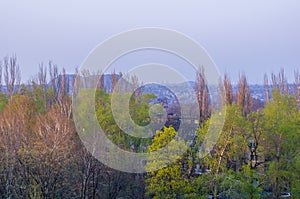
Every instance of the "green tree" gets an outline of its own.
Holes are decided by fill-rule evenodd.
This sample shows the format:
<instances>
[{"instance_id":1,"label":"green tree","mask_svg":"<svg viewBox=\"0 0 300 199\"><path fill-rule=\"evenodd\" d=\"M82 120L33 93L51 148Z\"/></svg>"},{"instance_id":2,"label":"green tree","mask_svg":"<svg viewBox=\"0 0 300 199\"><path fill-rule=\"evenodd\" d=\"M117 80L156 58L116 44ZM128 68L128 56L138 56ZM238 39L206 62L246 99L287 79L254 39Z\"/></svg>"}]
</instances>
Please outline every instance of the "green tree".
<instances>
[{"instance_id":1,"label":"green tree","mask_svg":"<svg viewBox=\"0 0 300 199\"><path fill-rule=\"evenodd\" d=\"M235 190L237 193L240 189L236 188L228 187L226 183L230 173L234 171L235 172L241 170L244 165L247 165L248 161L247 162L248 157L245 157L248 151L249 124L244 118L240 108L234 103L226 107L226 115L224 125L217 141L212 150L198 161L201 168L208 167L210 172L198 177L202 179L196 180L196 183L204 183L205 187L196 184L195 186L199 188L202 195L212 193L216 198L218 194L223 194L225 195L231 191ZM204 125L199 127L197 141L195 147L201 150L204 144L204 147L210 141L204 139L207 135L208 129L214 131L214 127L220 121L222 116L218 113L211 116L215 119L209 119ZM212 135L217 136L217 131ZM233 178L234 176L229 177Z\"/></svg>"},{"instance_id":2,"label":"green tree","mask_svg":"<svg viewBox=\"0 0 300 199\"><path fill-rule=\"evenodd\" d=\"M184 158L176 156L173 152L180 150L180 148L184 148L185 144L183 140L175 141L177 132L175 131L173 127L165 128L161 131L157 131L155 137L153 138L151 146L149 148L149 153L154 152L169 144L168 150L164 152L160 152L158 156L151 157L146 166L146 170L149 170L146 181L146 196L150 198L158 199L163 198L169 199L178 198L183 198L191 192L191 188L189 181L187 177L187 172L190 165L190 161ZM166 164L171 161L173 163L155 171L154 169L162 166Z\"/></svg>"},{"instance_id":3,"label":"green tree","mask_svg":"<svg viewBox=\"0 0 300 199\"><path fill-rule=\"evenodd\" d=\"M265 144L265 148L264 148L267 170L266 170L269 182L273 191L274 197L279 197L280 192L285 191L292 191L294 195L298 195L300 174L299 169L296 165L299 161L300 139L299 112L296 99L293 95L281 94L276 90L273 90L273 100L269 103L267 103L264 110L265 130L264 136Z\"/></svg>"}]
</instances>

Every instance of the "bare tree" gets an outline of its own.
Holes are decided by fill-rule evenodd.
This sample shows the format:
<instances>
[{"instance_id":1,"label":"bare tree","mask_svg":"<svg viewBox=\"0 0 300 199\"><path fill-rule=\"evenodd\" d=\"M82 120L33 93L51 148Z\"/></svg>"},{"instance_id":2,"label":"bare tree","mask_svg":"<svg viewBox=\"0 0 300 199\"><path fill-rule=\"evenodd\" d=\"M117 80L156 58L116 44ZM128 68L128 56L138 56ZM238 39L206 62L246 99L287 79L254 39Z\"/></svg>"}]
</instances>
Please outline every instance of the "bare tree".
<instances>
[{"instance_id":1,"label":"bare tree","mask_svg":"<svg viewBox=\"0 0 300 199\"><path fill-rule=\"evenodd\" d=\"M34 154L34 158L39 162L39 165L34 167L35 171L31 169L37 182L40 186L39 187L42 194L43 198L52 198L63 188L59 185L63 180L61 182L56 179L63 179L63 175L61 171L63 171L65 166L68 164L70 157L72 157L72 152L74 145L72 141L72 137L74 136L75 130L74 124L71 120L71 105L70 107L71 101L66 99L62 104L54 104L51 106L46 114L38 114L37 120L34 131L37 133L37 140L34 147L36 151Z\"/></svg>"},{"instance_id":2,"label":"bare tree","mask_svg":"<svg viewBox=\"0 0 300 199\"><path fill-rule=\"evenodd\" d=\"M1 195L5 198L20 198L20 196L17 197L17 188L19 176L17 172L19 168L17 158L19 152L21 148L30 147L33 137L30 133L30 125L33 120L31 112L32 106L30 98L27 96L20 96L17 98L12 98L0 116L0 145L5 155L4 163L0 165L5 167L4 174L2 172L0 176L4 182L5 187Z\"/></svg>"},{"instance_id":3,"label":"bare tree","mask_svg":"<svg viewBox=\"0 0 300 199\"><path fill-rule=\"evenodd\" d=\"M47 67L44 67L43 63L39 64L39 70L37 76L37 80L39 85L39 89L43 90L42 91L43 104L44 110L48 109L47 108Z\"/></svg>"},{"instance_id":4,"label":"bare tree","mask_svg":"<svg viewBox=\"0 0 300 199\"><path fill-rule=\"evenodd\" d=\"M57 97L58 95L58 69L56 65L54 65L50 60L49 63L49 68L50 82L52 89L51 98L51 103L53 103Z\"/></svg>"},{"instance_id":5,"label":"bare tree","mask_svg":"<svg viewBox=\"0 0 300 199\"><path fill-rule=\"evenodd\" d=\"M58 77L58 70L57 65L53 64L52 61L49 61L48 66L49 64L49 72L51 80L51 81Z\"/></svg>"},{"instance_id":6,"label":"bare tree","mask_svg":"<svg viewBox=\"0 0 300 199\"><path fill-rule=\"evenodd\" d=\"M7 89L7 93L9 97L12 97L18 90L20 86L21 78L21 73L19 67L18 63L17 65L17 60L16 56L11 56L13 57L5 57L4 60L4 78Z\"/></svg>"},{"instance_id":7,"label":"bare tree","mask_svg":"<svg viewBox=\"0 0 300 199\"><path fill-rule=\"evenodd\" d=\"M75 97L78 93L78 88L79 82L77 81L80 81L79 76L79 71L77 67L75 69L75 73L73 78L72 79L72 93Z\"/></svg>"},{"instance_id":8,"label":"bare tree","mask_svg":"<svg viewBox=\"0 0 300 199\"><path fill-rule=\"evenodd\" d=\"M98 88L102 90L106 89L104 87L105 84L104 81L104 74L101 74L99 81Z\"/></svg>"},{"instance_id":9,"label":"bare tree","mask_svg":"<svg viewBox=\"0 0 300 199\"><path fill-rule=\"evenodd\" d=\"M281 70L278 75L274 75L276 74L272 73L271 76L273 87L273 89L277 89L280 94L282 95L287 94L289 93L287 79L285 75L284 69L281 69Z\"/></svg>"},{"instance_id":10,"label":"bare tree","mask_svg":"<svg viewBox=\"0 0 300 199\"><path fill-rule=\"evenodd\" d=\"M200 115L200 121L205 121L209 116L209 92L206 80L204 68L201 68L198 72L197 70L195 85L195 91L199 107Z\"/></svg>"},{"instance_id":11,"label":"bare tree","mask_svg":"<svg viewBox=\"0 0 300 199\"><path fill-rule=\"evenodd\" d=\"M298 70L297 70L295 71L294 72L294 78L295 76L294 86L296 98L298 102L299 106L300 104L300 74Z\"/></svg>"},{"instance_id":12,"label":"bare tree","mask_svg":"<svg viewBox=\"0 0 300 199\"><path fill-rule=\"evenodd\" d=\"M59 92L59 97L64 97L67 93L67 80L65 68L63 68L61 73L60 74L58 78Z\"/></svg>"},{"instance_id":13,"label":"bare tree","mask_svg":"<svg viewBox=\"0 0 300 199\"><path fill-rule=\"evenodd\" d=\"M117 80L117 75L115 71L113 71L111 75L111 93L112 93L114 89L117 84L118 78Z\"/></svg>"},{"instance_id":14,"label":"bare tree","mask_svg":"<svg viewBox=\"0 0 300 199\"><path fill-rule=\"evenodd\" d=\"M245 116L250 113L252 104L251 94L250 89L248 85L246 76L243 74L244 75L240 76L238 84L238 88L236 96L237 96L237 103L240 108L242 111L243 116Z\"/></svg>"},{"instance_id":15,"label":"bare tree","mask_svg":"<svg viewBox=\"0 0 300 199\"><path fill-rule=\"evenodd\" d=\"M231 82L227 74L225 74L224 77L223 82L221 79L219 85L219 89L222 95L221 95L222 97L221 102L222 100L222 104L228 105L232 104L233 100L233 91Z\"/></svg>"},{"instance_id":16,"label":"bare tree","mask_svg":"<svg viewBox=\"0 0 300 199\"><path fill-rule=\"evenodd\" d=\"M269 82L268 77L265 73L264 78L264 86L266 98L266 101L269 102L270 100L269 84Z\"/></svg>"},{"instance_id":17,"label":"bare tree","mask_svg":"<svg viewBox=\"0 0 300 199\"><path fill-rule=\"evenodd\" d=\"M141 89L138 89L140 84L139 83L138 77L136 75L132 75L128 78L130 78L130 84L131 88L128 89L131 89L132 92L134 92L136 98L140 97L142 94L142 93Z\"/></svg>"},{"instance_id":18,"label":"bare tree","mask_svg":"<svg viewBox=\"0 0 300 199\"><path fill-rule=\"evenodd\" d=\"M78 74L78 83L81 82L82 86L85 88L94 88L99 87L99 80L101 78L100 74L101 72L99 70L95 71L91 71L87 69L83 69L85 70L80 71L80 74ZM104 81L104 79L102 80ZM102 83L104 84L104 82Z\"/></svg>"},{"instance_id":19,"label":"bare tree","mask_svg":"<svg viewBox=\"0 0 300 199\"><path fill-rule=\"evenodd\" d=\"M81 85L85 88L87 88L91 87L91 74L89 70L85 69L81 71L81 74L78 74L83 78L81 78L82 80L82 84L84 85ZM78 81L80 81L79 79Z\"/></svg>"},{"instance_id":20,"label":"bare tree","mask_svg":"<svg viewBox=\"0 0 300 199\"><path fill-rule=\"evenodd\" d=\"M47 83L47 77L46 79L47 75L47 69L46 65L45 68L42 62L41 64L39 64L38 79L39 86L40 85L45 86Z\"/></svg>"},{"instance_id":21,"label":"bare tree","mask_svg":"<svg viewBox=\"0 0 300 199\"><path fill-rule=\"evenodd\" d=\"M122 93L124 90L124 85L125 87L124 83L125 84L123 80L123 73L121 72L119 72L119 80L122 80L120 81L117 80L117 91L118 93Z\"/></svg>"}]
</instances>

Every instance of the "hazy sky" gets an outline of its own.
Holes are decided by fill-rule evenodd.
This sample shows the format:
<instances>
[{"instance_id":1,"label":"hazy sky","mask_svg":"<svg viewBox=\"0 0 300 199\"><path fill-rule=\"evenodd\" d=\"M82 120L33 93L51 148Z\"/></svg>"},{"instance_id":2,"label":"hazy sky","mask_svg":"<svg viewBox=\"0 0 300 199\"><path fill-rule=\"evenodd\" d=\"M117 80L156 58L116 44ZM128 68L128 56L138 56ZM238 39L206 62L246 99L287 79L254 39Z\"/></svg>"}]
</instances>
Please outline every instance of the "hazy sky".
<instances>
[{"instance_id":1,"label":"hazy sky","mask_svg":"<svg viewBox=\"0 0 300 199\"><path fill-rule=\"evenodd\" d=\"M300 0L286 0L278 1L274 0L228 1L142 1L81 1L53 0L49 1L9 0L0 0L0 59L7 55L16 54L22 71L22 79L26 80L36 73L39 63L51 60L60 67L65 67L69 73L73 72L75 67L80 65L94 47L112 35L134 28L145 27L159 27L177 30L187 35L197 41L206 49L217 65L222 73L227 72L235 82L240 72L245 72L251 82L262 83L264 73L278 72L280 68L285 68L288 78L292 81L294 69L300 68Z\"/></svg>"}]
</instances>

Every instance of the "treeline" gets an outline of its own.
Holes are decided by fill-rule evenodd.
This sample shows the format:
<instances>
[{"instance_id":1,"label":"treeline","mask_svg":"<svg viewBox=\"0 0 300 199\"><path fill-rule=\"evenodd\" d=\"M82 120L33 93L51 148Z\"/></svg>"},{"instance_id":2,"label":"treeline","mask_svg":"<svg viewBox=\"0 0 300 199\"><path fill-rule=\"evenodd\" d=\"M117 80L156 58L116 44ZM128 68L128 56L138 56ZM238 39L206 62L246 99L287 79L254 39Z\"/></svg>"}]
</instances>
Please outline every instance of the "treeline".
<instances>
[{"instance_id":1,"label":"treeline","mask_svg":"<svg viewBox=\"0 0 300 199\"><path fill-rule=\"evenodd\" d=\"M144 175L123 173L109 168L97 161L85 148L78 137L72 117L72 104L70 92L76 92L75 80L71 80L71 86L64 69L60 72L56 66L50 62L48 66L40 65L38 74L26 84L21 84L21 74L16 57L7 57L0 63L1 69L0 77L4 77L5 88L0 95L0 198L83 198L117 198L122 196L128 198L144 198ZM100 80L98 97L109 96L106 92L102 91ZM80 75L85 78L90 75L87 71ZM117 75L113 74L112 80L115 85ZM107 105L100 106L108 111Z\"/></svg>"},{"instance_id":2,"label":"treeline","mask_svg":"<svg viewBox=\"0 0 300 199\"><path fill-rule=\"evenodd\" d=\"M283 70L277 75L271 74L271 86L269 79L265 75L265 89L267 100L263 106L253 108L253 102L245 74L241 75L237 87L236 93L233 92L232 85L227 74L220 82L221 101L223 105L223 109L226 114L224 125L217 142L210 151L206 152L204 146L208 146L205 139L212 125L220 125L223 116L218 113L212 113L207 82L204 71L200 70L197 75L195 89L199 106L201 120L193 143L185 143L179 139L172 150L176 151L185 144L189 145L190 149L174 163L162 169L148 173L146 180L146 196L150 198L215 198L280 198L285 194L293 198L300 198L300 144L299 73L295 72L295 79L294 90L290 89ZM171 127L157 133L150 147L150 151L154 151L170 142L176 135L176 131ZM148 162L147 166L149 170L167 161L168 155L158 160Z\"/></svg>"},{"instance_id":3,"label":"treeline","mask_svg":"<svg viewBox=\"0 0 300 199\"><path fill-rule=\"evenodd\" d=\"M205 72L201 70L197 73L195 90L199 106L200 121L196 136L188 151L174 163L158 171L141 174L132 174L120 172L107 167L95 159L85 148L78 137L73 119L71 93L78 94L75 79L69 79L64 69L60 72L55 64L40 65L38 74L28 83L21 85L21 75L16 56L4 58L0 65L0 83L4 82L6 88L0 95L0 198L7 198L170 198L206 198L209 194L225 198L262 198L264 194L271 198L278 198L282 191L290 191L294 198L299 198L300 192L300 153L300 116L297 99L299 103L299 73L295 74L295 95L289 92L283 70L279 75L271 75L270 80L265 76L267 101L264 107L255 107L245 75L240 76L237 93L233 93L231 81L226 74L220 81L221 100L226 110L225 123L218 142L206 156L199 158L198 154L208 129L213 117L219 117L212 112ZM111 108L111 93L122 74L111 73L111 87L105 87L104 77L87 71L80 73L75 69L75 75L79 75L81 83L96 85L96 113L99 123L113 142L127 151L136 152L154 151L162 147L177 135L172 126L157 131L153 139L140 139L129 136L119 128L114 119ZM149 123L149 101L156 96L143 94L137 90L130 100L130 113L134 121L141 126ZM117 87L127 90L137 88L139 84L137 77L127 77L129 83ZM146 166L149 169L159 163L149 161ZM90 82L91 75L98 82ZM187 143L178 140L180 146Z\"/></svg>"}]
</instances>

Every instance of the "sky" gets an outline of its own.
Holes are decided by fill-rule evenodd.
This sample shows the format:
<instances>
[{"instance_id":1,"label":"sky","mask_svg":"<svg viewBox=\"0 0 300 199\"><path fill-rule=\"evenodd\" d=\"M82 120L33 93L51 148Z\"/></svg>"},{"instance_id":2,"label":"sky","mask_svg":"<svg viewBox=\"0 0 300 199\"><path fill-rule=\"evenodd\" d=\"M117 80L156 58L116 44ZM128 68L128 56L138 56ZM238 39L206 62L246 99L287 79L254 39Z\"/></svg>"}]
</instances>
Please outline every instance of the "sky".
<instances>
[{"instance_id":1,"label":"sky","mask_svg":"<svg viewBox=\"0 0 300 199\"><path fill-rule=\"evenodd\" d=\"M48 1L20 0L0 0L0 60L6 56L16 54L22 73L22 78L25 82L37 73L39 63L51 61L57 64L60 68L65 67L68 73L74 72L74 67L79 67L94 48L111 36L131 29L146 27L160 27L178 31L192 38L205 48L218 67L221 74L228 73L233 82L237 81L239 74L245 73L250 83L263 83L264 73L279 72L280 68L284 68L290 82L293 82L293 73L295 69L300 68L300 0L278 0L224 1L171 1L167 0L161 1L140 1L136 0L116 1L100 1L54 0ZM137 62L146 61L151 61L146 59ZM126 64L125 58L122 64Z\"/></svg>"}]
</instances>

